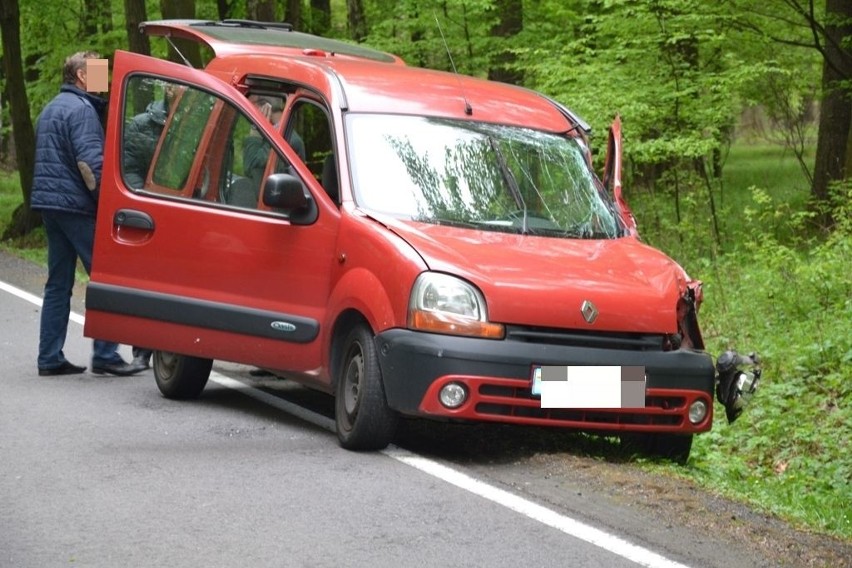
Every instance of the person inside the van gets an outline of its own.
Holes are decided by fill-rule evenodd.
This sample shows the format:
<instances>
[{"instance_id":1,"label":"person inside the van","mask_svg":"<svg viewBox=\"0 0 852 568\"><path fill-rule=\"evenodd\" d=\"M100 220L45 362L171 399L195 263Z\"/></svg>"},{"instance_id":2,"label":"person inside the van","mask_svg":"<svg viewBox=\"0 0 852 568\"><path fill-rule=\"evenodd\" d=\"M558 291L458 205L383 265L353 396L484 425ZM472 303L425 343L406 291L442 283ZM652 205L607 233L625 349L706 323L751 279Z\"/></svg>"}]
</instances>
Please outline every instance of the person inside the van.
<instances>
[{"instance_id":1,"label":"person inside the van","mask_svg":"<svg viewBox=\"0 0 852 568\"><path fill-rule=\"evenodd\" d=\"M171 105L177 98L178 86L171 83L166 83L163 89L163 98L151 102L143 112L135 116L130 120L125 129L122 162L122 167L125 183L132 188L143 188L146 180L157 144L162 134Z\"/></svg>"},{"instance_id":2,"label":"person inside the van","mask_svg":"<svg viewBox=\"0 0 852 568\"><path fill-rule=\"evenodd\" d=\"M260 188L263 176L270 153L271 147L256 129L252 128L249 134L243 142L243 167L246 174L252 181L253 187ZM272 97L251 95L249 98L277 130L279 128L284 106L284 100L279 97ZM303 139L292 129L286 140L304 162L305 158L305 147ZM276 173L286 172L288 164L279 160L276 166Z\"/></svg>"}]
</instances>

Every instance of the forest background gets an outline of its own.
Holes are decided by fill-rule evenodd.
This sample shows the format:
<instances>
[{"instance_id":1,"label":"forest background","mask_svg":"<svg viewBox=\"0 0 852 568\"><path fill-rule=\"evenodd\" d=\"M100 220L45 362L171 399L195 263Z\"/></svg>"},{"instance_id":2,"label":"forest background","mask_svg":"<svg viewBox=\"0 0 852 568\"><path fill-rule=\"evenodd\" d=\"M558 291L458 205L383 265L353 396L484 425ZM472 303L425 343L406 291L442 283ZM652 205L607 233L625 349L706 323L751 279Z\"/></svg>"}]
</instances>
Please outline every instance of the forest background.
<instances>
[{"instance_id":1,"label":"forest background","mask_svg":"<svg viewBox=\"0 0 852 568\"><path fill-rule=\"evenodd\" d=\"M174 0L1 0L0 5L0 225L2 248L44 263L45 243L39 217L29 209L34 143L33 124L41 109L58 91L64 57L76 51L93 49L110 58L117 48L172 58L166 47L138 33L139 22L164 18L245 19L289 22L302 31L358 42L399 55L409 64L460 72L537 89L567 105L591 124L593 151L602 157L609 124L617 112L624 122L625 190L644 240L668 253L705 284L705 301L700 315L708 350L717 355L730 348L759 351L764 363L764 378L757 396L738 421L729 426L718 404L713 432L697 437L686 467L649 462L644 466L664 474L683 476L708 489L739 499L800 526L852 540L852 205L852 6L851 0ZM203 66L204 53L183 46L191 62ZM614 460L605 447L591 445L592 451Z\"/></svg>"}]
</instances>

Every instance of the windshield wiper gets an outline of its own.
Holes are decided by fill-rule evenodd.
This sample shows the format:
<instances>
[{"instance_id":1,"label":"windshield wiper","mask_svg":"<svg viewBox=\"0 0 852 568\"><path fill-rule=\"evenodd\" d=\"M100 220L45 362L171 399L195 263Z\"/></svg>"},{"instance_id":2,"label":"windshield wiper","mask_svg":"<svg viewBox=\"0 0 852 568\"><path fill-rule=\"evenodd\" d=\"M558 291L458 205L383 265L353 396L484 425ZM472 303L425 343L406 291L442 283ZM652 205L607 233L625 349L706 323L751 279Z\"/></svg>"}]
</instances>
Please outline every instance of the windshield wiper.
<instances>
[{"instance_id":1,"label":"windshield wiper","mask_svg":"<svg viewBox=\"0 0 852 568\"><path fill-rule=\"evenodd\" d=\"M520 189L514 176L509 168L504 155L498 146L496 140L489 135L488 139L491 147L495 153L503 177L509 187L512 196L516 203L517 207L523 211L521 233L525 235L529 233L527 223L527 207L523 199Z\"/></svg>"}]
</instances>

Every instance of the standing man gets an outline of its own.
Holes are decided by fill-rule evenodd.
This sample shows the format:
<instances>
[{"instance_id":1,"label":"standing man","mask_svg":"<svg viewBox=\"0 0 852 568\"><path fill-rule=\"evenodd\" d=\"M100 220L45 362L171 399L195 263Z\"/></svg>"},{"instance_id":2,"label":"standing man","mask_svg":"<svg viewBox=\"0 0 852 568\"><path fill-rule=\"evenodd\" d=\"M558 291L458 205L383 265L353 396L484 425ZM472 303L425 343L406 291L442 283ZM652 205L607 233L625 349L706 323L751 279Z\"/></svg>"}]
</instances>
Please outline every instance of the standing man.
<instances>
[{"instance_id":1,"label":"standing man","mask_svg":"<svg viewBox=\"0 0 852 568\"><path fill-rule=\"evenodd\" d=\"M40 376L79 374L86 369L66 360L63 352L70 312L70 303L78 257L90 274L94 239L96 210L103 158L104 134L101 119L105 112L107 101L87 91L88 60L99 60L96 52L79 52L66 59L63 71L63 84L58 95L45 107L36 124L36 148L31 208L41 212L48 242L48 272L41 315L39 350L37 363ZM92 372L98 374L131 375L143 369L124 361L117 351L117 343L94 340Z\"/></svg>"}]
</instances>

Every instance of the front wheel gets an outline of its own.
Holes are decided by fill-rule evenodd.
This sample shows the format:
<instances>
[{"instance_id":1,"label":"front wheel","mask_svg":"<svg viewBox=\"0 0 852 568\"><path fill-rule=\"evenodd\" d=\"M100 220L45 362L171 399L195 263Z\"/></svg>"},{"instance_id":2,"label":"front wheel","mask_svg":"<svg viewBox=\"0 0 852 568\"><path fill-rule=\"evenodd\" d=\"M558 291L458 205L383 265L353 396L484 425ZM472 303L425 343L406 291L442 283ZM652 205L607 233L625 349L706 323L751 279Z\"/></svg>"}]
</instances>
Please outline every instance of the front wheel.
<instances>
[{"instance_id":1,"label":"front wheel","mask_svg":"<svg viewBox=\"0 0 852 568\"><path fill-rule=\"evenodd\" d=\"M398 420L397 414L389 408L386 398L373 335L365 325L360 324L351 330L344 343L342 362L337 379L335 402L336 429L341 447L352 450L382 450L392 441L396 431Z\"/></svg>"},{"instance_id":2,"label":"front wheel","mask_svg":"<svg viewBox=\"0 0 852 568\"><path fill-rule=\"evenodd\" d=\"M198 397L206 385L212 368L212 360L199 358L162 351L154 351L152 365L157 385L162 394L168 399L189 399Z\"/></svg>"}]
</instances>

